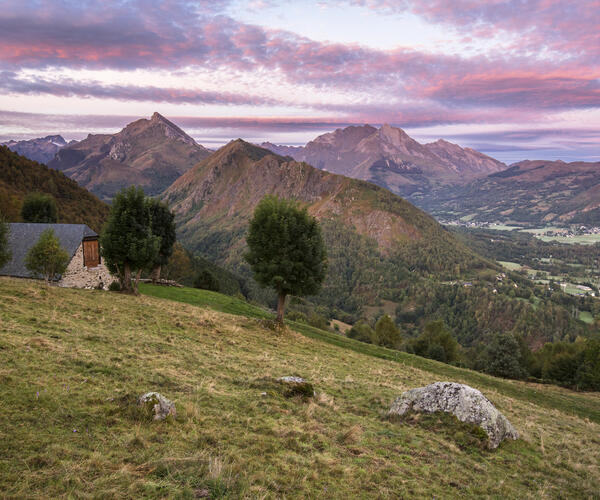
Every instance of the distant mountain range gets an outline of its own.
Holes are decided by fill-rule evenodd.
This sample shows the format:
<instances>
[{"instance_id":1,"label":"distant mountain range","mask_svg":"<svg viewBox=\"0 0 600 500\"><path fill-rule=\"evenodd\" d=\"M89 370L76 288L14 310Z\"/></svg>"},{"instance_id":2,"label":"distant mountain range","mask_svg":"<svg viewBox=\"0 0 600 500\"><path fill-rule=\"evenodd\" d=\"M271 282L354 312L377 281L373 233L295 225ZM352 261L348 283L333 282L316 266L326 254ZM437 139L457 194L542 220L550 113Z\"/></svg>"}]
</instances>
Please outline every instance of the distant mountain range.
<instances>
[{"instance_id":1,"label":"distant mountain range","mask_svg":"<svg viewBox=\"0 0 600 500\"><path fill-rule=\"evenodd\" d=\"M505 164L470 148L464 148L441 139L435 142L423 145L413 139L400 128L384 125L378 129L369 125L351 126L321 135L303 147L278 146L271 143L263 143L262 146L279 154L290 156L298 161L304 161L320 169L347 176L372 182L403 196L430 191L435 186L459 183L506 169Z\"/></svg>"},{"instance_id":2,"label":"distant mountain range","mask_svg":"<svg viewBox=\"0 0 600 500\"><path fill-rule=\"evenodd\" d=\"M310 164L318 169L374 183L404 197L411 202L442 220L463 218L485 222L507 222L533 225L571 223L597 224L600 214L600 163L545 161L525 161L509 166L477 151L441 139L422 145L399 128L387 125L378 128L368 125L344 127L322 135L302 146L287 146L264 142L262 147L282 156ZM10 149L61 171L103 199L109 201L119 189L133 184L142 186L147 194L154 196L162 193L185 172L211 155L211 151L198 144L179 127L159 114L154 112L150 120L141 119L131 123L118 133L91 135L79 142L66 143L62 136L54 135L32 140L6 143Z\"/></svg>"},{"instance_id":3,"label":"distant mountain range","mask_svg":"<svg viewBox=\"0 0 600 500\"><path fill-rule=\"evenodd\" d=\"M13 151L30 159L45 164L52 160L58 151L68 145L76 143L77 141L66 142L64 138L60 135L50 135L43 138L39 138L35 139L18 141L11 140L1 144L6 146Z\"/></svg>"},{"instance_id":4,"label":"distant mountain range","mask_svg":"<svg viewBox=\"0 0 600 500\"><path fill-rule=\"evenodd\" d=\"M32 192L38 192L50 194L55 198L58 210L59 222L64 223L85 223L99 233L109 214L109 207L95 196L61 173L46 166L11 151L8 147L0 146L0 215L10 222L20 222L20 209L25 195Z\"/></svg>"},{"instance_id":5,"label":"distant mountain range","mask_svg":"<svg viewBox=\"0 0 600 500\"><path fill-rule=\"evenodd\" d=\"M80 142L61 148L47 166L61 171L103 199L109 200L122 188L131 185L141 186L147 194L153 196L159 194L181 175L201 160L209 156L211 152L197 143L181 129L158 113L154 113L150 120L141 119L129 124L121 131L113 135L107 134L90 135Z\"/></svg>"},{"instance_id":6,"label":"distant mountain range","mask_svg":"<svg viewBox=\"0 0 600 500\"><path fill-rule=\"evenodd\" d=\"M443 219L467 218L471 221L512 223L531 225L578 223L593 225L600 225L600 162L578 162L566 163L561 161L527 160L512 165L507 169L462 185L449 186L411 200L427 211Z\"/></svg>"},{"instance_id":7,"label":"distant mountain range","mask_svg":"<svg viewBox=\"0 0 600 500\"><path fill-rule=\"evenodd\" d=\"M484 262L460 243L431 217L398 196L373 184L323 171L237 139L223 147L180 177L162 196L176 213L179 240L193 252L199 252L236 271L249 274L242 257L245 246L244 238L248 222L256 205L265 194L295 199L308 207L308 211L321 220L329 253L330 277L318 300L333 308L356 312L360 304L374 303L389 288L397 288L401 281L425 274L451 278L466 270L487 267Z\"/></svg>"}]
</instances>

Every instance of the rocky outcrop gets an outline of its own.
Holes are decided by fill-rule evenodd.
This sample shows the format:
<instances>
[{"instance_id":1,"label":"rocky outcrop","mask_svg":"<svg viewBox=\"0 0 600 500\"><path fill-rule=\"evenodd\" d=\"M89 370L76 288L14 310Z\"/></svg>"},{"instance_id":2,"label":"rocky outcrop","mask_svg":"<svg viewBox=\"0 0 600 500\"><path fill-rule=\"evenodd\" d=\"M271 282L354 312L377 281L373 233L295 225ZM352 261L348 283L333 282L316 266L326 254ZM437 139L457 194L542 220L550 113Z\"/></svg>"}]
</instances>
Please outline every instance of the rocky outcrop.
<instances>
[{"instance_id":1,"label":"rocky outcrop","mask_svg":"<svg viewBox=\"0 0 600 500\"><path fill-rule=\"evenodd\" d=\"M427 386L409 390L395 400L390 409L389 414L402 416L410 412L419 412L432 413L440 411L453 414L461 421L477 425L485 431L489 438L489 448L496 448L505 439L518 439L518 433L510 423L481 392L467 385L449 382L437 382Z\"/></svg>"},{"instance_id":2,"label":"rocky outcrop","mask_svg":"<svg viewBox=\"0 0 600 500\"><path fill-rule=\"evenodd\" d=\"M154 420L163 420L169 417L176 418L176 409L174 403L157 392L149 392L139 397L138 401L138 405L147 409L152 414Z\"/></svg>"}]
</instances>

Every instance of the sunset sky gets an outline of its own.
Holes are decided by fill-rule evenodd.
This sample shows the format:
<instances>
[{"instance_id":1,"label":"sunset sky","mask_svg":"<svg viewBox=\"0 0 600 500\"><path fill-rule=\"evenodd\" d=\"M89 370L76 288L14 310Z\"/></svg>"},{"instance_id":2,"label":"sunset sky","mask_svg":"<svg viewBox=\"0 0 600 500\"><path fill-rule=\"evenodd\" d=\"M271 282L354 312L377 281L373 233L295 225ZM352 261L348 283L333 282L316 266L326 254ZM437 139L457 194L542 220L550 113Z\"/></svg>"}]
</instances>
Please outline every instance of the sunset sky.
<instances>
[{"instance_id":1,"label":"sunset sky","mask_svg":"<svg viewBox=\"0 0 600 500\"><path fill-rule=\"evenodd\" d=\"M90 133L115 132L131 121L157 111L174 121L206 147L215 147L239 136L256 143L265 140L285 144L301 144L336 127L361 123L397 125L424 143L441 137L482 151L508 163L524 159L600 160L600 0L339 0L335 1L219 0L201 1L0 0L0 141L60 133L67 139L80 139Z\"/></svg>"}]
</instances>

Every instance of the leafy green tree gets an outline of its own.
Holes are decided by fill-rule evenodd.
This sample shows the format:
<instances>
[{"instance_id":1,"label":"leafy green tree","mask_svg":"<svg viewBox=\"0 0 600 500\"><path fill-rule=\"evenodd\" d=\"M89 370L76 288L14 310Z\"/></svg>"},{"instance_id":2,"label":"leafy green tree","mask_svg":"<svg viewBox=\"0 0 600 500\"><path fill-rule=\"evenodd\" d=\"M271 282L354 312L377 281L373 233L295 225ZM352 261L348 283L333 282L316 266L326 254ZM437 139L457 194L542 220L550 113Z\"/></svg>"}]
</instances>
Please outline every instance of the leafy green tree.
<instances>
[{"instance_id":1,"label":"leafy green tree","mask_svg":"<svg viewBox=\"0 0 600 500\"><path fill-rule=\"evenodd\" d=\"M0 269L11 259L11 254L10 250L8 246L8 239L9 227L8 225L0 214Z\"/></svg>"},{"instance_id":2,"label":"leafy green tree","mask_svg":"<svg viewBox=\"0 0 600 500\"><path fill-rule=\"evenodd\" d=\"M160 245L157 257L150 265L151 275L153 282L157 281L160 277L161 267L166 265L173 252L173 248L176 240L176 231L174 219L174 214L169 210L168 206L164 203L152 198L148 198L147 201L149 213L151 231L153 235L160 237Z\"/></svg>"},{"instance_id":3,"label":"leafy green tree","mask_svg":"<svg viewBox=\"0 0 600 500\"><path fill-rule=\"evenodd\" d=\"M415 354L432 359L447 363L455 363L458 359L458 344L445 324L441 319L436 321L429 321L425 326L421 334L410 343L411 349Z\"/></svg>"},{"instance_id":4,"label":"leafy green tree","mask_svg":"<svg viewBox=\"0 0 600 500\"><path fill-rule=\"evenodd\" d=\"M219 283L215 277L210 271L205 269L199 272L194 281L194 288L209 290L219 292Z\"/></svg>"},{"instance_id":5,"label":"leafy green tree","mask_svg":"<svg viewBox=\"0 0 600 500\"><path fill-rule=\"evenodd\" d=\"M278 294L277 321L283 324L285 302L287 295L303 296L317 294L326 275L327 263L326 251L319 225L315 218L309 215L305 208L301 208L293 201L266 195L257 206L250 224L247 239L249 249L244 258L251 265L255 280L263 287L273 287Z\"/></svg>"},{"instance_id":6,"label":"leafy green tree","mask_svg":"<svg viewBox=\"0 0 600 500\"><path fill-rule=\"evenodd\" d=\"M55 198L48 194L36 193L30 193L25 198L21 210L21 217L24 222L33 223L56 223L58 220L58 212Z\"/></svg>"},{"instance_id":7,"label":"leafy green tree","mask_svg":"<svg viewBox=\"0 0 600 500\"><path fill-rule=\"evenodd\" d=\"M402 341L401 331L389 315L385 314L379 318L379 319L375 325L375 334L376 344L391 348L399 348Z\"/></svg>"},{"instance_id":8,"label":"leafy green tree","mask_svg":"<svg viewBox=\"0 0 600 500\"><path fill-rule=\"evenodd\" d=\"M522 365L522 353L518 342L512 334L495 334L491 340L485 351L483 370L492 375L507 378L519 379L526 375Z\"/></svg>"},{"instance_id":9,"label":"leafy green tree","mask_svg":"<svg viewBox=\"0 0 600 500\"><path fill-rule=\"evenodd\" d=\"M114 198L109 217L101 236L102 255L109 270L114 274L118 276L121 284L121 291L138 294L138 282L143 269L148 269L158 258L161 241L160 237L153 234L150 225L150 210L142 189L133 186L119 192ZM132 275L136 276L132 287Z\"/></svg>"},{"instance_id":10,"label":"leafy green tree","mask_svg":"<svg viewBox=\"0 0 600 500\"><path fill-rule=\"evenodd\" d=\"M351 327L347 334L348 337L364 342L369 343L373 343L375 339L375 332L371 326L365 321L361 320Z\"/></svg>"},{"instance_id":11,"label":"leafy green tree","mask_svg":"<svg viewBox=\"0 0 600 500\"><path fill-rule=\"evenodd\" d=\"M28 270L35 274L42 275L47 283L58 275L63 274L69 262L69 256L65 250L61 247L59 240L52 229L48 229L43 232L35 245L28 252L25 259L25 264Z\"/></svg>"}]
</instances>

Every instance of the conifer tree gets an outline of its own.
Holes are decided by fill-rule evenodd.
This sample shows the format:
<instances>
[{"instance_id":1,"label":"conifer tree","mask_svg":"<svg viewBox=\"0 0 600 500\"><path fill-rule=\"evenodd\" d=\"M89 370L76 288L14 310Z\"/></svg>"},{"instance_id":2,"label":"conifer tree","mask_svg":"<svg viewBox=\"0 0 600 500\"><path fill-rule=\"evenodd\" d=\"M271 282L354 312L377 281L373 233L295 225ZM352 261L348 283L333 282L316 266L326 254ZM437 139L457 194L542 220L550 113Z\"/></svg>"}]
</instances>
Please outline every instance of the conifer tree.
<instances>
[{"instance_id":1,"label":"conifer tree","mask_svg":"<svg viewBox=\"0 0 600 500\"><path fill-rule=\"evenodd\" d=\"M293 201L266 195L257 206L250 224L247 240L249 250L245 256L246 261L251 265L255 279L261 286L274 288L278 295L277 316L278 323L283 324L285 302L287 295L303 296L317 294L326 275L327 263L326 251L319 224L316 219L308 214L305 208L301 208Z\"/></svg>"},{"instance_id":2,"label":"conifer tree","mask_svg":"<svg viewBox=\"0 0 600 500\"><path fill-rule=\"evenodd\" d=\"M138 294L138 282L143 269L148 269L158 258L161 240L159 236L153 234L150 223L150 209L142 190L133 186L118 193L114 198L109 217L101 237L102 254L109 271L118 276L121 284L121 291ZM135 279L132 287L132 275Z\"/></svg>"},{"instance_id":3,"label":"conifer tree","mask_svg":"<svg viewBox=\"0 0 600 500\"><path fill-rule=\"evenodd\" d=\"M160 277L161 267L166 265L170 256L173 252L173 248L176 240L176 231L174 219L174 214L169 210L168 206L164 203L152 198L147 199L150 221L150 227L152 234L160 238L160 245L156 259L150 264L151 275L153 282L157 281Z\"/></svg>"}]
</instances>

